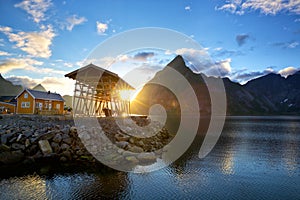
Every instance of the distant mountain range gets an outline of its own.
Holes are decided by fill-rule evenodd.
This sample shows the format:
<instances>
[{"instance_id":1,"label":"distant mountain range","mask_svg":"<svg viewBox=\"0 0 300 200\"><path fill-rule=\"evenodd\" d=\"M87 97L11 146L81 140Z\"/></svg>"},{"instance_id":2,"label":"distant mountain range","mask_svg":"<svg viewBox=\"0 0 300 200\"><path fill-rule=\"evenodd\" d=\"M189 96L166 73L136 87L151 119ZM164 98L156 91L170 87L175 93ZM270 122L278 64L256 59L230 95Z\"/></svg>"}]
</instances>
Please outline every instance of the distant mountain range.
<instances>
[{"instance_id":1,"label":"distant mountain range","mask_svg":"<svg viewBox=\"0 0 300 200\"><path fill-rule=\"evenodd\" d=\"M234 82L227 78L222 79L225 87L227 99L227 115L300 115L300 71L285 78L278 74L272 73L250 81L244 85ZM131 104L131 113L148 115L149 107L154 104L161 104L166 108L168 113L180 113L180 107L175 95L168 89L156 84L146 84ZM182 57L177 55L168 65L183 75L189 82L195 92L198 99L201 115L209 115L211 111L211 103L208 90L203 78L213 81L220 79L221 78L208 77L203 74L197 74L192 72L186 65ZM0 73L0 96L14 96L20 93L24 89L19 85L14 85L10 82L4 79ZM176 80L171 79L165 67L164 69L156 73L152 81L164 79L174 82L174 86L176 87ZM72 96L64 95L65 102L67 106L72 106ZM40 84L34 88L43 91L46 89ZM184 95L185 88L181 88Z\"/></svg>"},{"instance_id":2,"label":"distant mountain range","mask_svg":"<svg viewBox=\"0 0 300 200\"><path fill-rule=\"evenodd\" d=\"M233 82L227 78L223 78L225 88L227 97L227 115L300 115L300 72L298 72L285 78L278 74L271 73L256 79L251 80L247 84L243 85ZM168 89L156 84L146 84L137 96L131 107L132 113L144 114L148 114L149 107L154 104L162 104L167 110L167 112L176 113L181 112L176 98L172 92ZM197 95L201 115L209 115L211 110L211 105L209 93L202 77L207 78L211 81L215 81L220 78L208 77L202 74L195 74L186 66L182 56L178 56L167 65L179 72L187 79ZM169 78L166 68L165 68L156 74L152 80L167 79ZM176 80L173 80L175 87L176 85ZM184 92L185 88L181 91Z\"/></svg>"},{"instance_id":3,"label":"distant mountain range","mask_svg":"<svg viewBox=\"0 0 300 200\"><path fill-rule=\"evenodd\" d=\"M13 84L9 81L3 78L1 74L0 75L0 96L15 96L19 94L23 89L24 88L20 85L15 85Z\"/></svg>"}]
</instances>

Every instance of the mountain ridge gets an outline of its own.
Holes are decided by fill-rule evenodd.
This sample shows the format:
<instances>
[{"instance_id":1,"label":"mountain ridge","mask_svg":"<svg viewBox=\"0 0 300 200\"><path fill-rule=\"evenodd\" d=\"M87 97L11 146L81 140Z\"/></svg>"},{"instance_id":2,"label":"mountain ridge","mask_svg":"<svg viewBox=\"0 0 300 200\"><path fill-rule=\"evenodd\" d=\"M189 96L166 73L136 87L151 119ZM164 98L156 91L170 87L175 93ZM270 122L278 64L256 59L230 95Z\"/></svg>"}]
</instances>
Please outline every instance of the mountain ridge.
<instances>
[{"instance_id":1,"label":"mountain ridge","mask_svg":"<svg viewBox=\"0 0 300 200\"><path fill-rule=\"evenodd\" d=\"M252 80L243 85L232 81L228 78L222 78L226 92L227 100L227 115L296 115L300 114L300 71L292 75L289 75L286 79L279 74L271 73L261 77ZM208 77L203 74L196 74L188 67L186 65L183 58L179 55L178 55L166 66L171 67L180 73L189 81L197 96L201 115L205 115L210 114L211 106L209 94L203 79L203 77L213 81L221 78ZM174 110L171 105L173 104L179 106L178 103L173 103L177 99L168 89L152 84L146 84L137 96L132 105L134 113L147 114L149 108L154 104L164 102L163 105L167 110ZM152 80L165 78L169 78L165 68L155 74Z\"/></svg>"}]
</instances>

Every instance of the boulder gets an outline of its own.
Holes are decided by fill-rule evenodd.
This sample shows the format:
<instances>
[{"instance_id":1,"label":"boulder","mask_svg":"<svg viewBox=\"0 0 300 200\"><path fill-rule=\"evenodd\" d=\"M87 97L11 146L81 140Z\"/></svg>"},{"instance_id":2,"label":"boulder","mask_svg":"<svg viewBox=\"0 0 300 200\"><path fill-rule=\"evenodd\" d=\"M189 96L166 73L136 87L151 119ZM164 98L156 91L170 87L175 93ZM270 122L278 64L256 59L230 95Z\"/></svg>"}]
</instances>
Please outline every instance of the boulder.
<instances>
[{"instance_id":1,"label":"boulder","mask_svg":"<svg viewBox=\"0 0 300 200\"><path fill-rule=\"evenodd\" d=\"M6 152L10 151L10 147L4 144L1 144L0 147L0 152Z\"/></svg>"},{"instance_id":2,"label":"boulder","mask_svg":"<svg viewBox=\"0 0 300 200\"><path fill-rule=\"evenodd\" d=\"M54 142L52 142L51 145L52 148L55 153L59 153L61 149L58 143Z\"/></svg>"},{"instance_id":3,"label":"boulder","mask_svg":"<svg viewBox=\"0 0 300 200\"><path fill-rule=\"evenodd\" d=\"M1 135L1 142L2 144L6 144L8 139L13 136L13 133L8 133L10 134L5 134Z\"/></svg>"},{"instance_id":4,"label":"boulder","mask_svg":"<svg viewBox=\"0 0 300 200\"><path fill-rule=\"evenodd\" d=\"M23 131L22 134L27 138L33 135L33 132L29 130L25 130L27 131Z\"/></svg>"},{"instance_id":5,"label":"boulder","mask_svg":"<svg viewBox=\"0 0 300 200\"><path fill-rule=\"evenodd\" d=\"M68 151L63 151L65 152L61 153L61 156L65 157L69 160L73 159L72 158L72 155L70 151L66 150Z\"/></svg>"},{"instance_id":6,"label":"boulder","mask_svg":"<svg viewBox=\"0 0 300 200\"><path fill-rule=\"evenodd\" d=\"M23 153L20 151L13 151L11 152L4 152L0 153L0 163L5 164L13 164L21 162L24 158L24 153Z\"/></svg>"},{"instance_id":7,"label":"boulder","mask_svg":"<svg viewBox=\"0 0 300 200\"><path fill-rule=\"evenodd\" d=\"M62 137L61 134L57 134L53 137L52 141L53 139L53 142L60 143L62 141Z\"/></svg>"},{"instance_id":8,"label":"boulder","mask_svg":"<svg viewBox=\"0 0 300 200\"><path fill-rule=\"evenodd\" d=\"M60 158L60 162L67 162L67 158L63 156L61 157Z\"/></svg>"},{"instance_id":9,"label":"boulder","mask_svg":"<svg viewBox=\"0 0 300 200\"><path fill-rule=\"evenodd\" d=\"M122 142L116 142L115 144L120 148L125 149L128 145L129 143L125 141L120 141Z\"/></svg>"},{"instance_id":10,"label":"boulder","mask_svg":"<svg viewBox=\"0 0 300 200\"><path fill-rule=\"evenodd\" d=\"M73 134L76 133L77 133L77 128L74 126L73 126L69 129L69 133Z\"/></svg>"},{"instance_id":11,"label":"boulder","mask_svg":"<svg viewBox=\"0 0 300 200\"><path fill-rule=\"evenodd\" d=\"M120 142L123 141L128 141L130 137L130 136L125 135L121 134L116 134L115 136L116 140Z\"/></svg>"},{"instance_id":12,"label":"boulder","mask_svg":"<svg viewBox=\"0 0 300 200\"><path fill-rule=\"evenodd\" d=\"M68 150L70 147L69 145L64 143L64 144L61 145L61 150L64 151Z\"/></svg>"},{"instance_id":13,"label":"boulder","mask_svg":"<svg viewBox=\"0 0 300 200\"><path fill-rule=\"evenodd\" d=\"M43 134L38 137L38 140L51 140L56 134L56 132L54 131L50 131L48 132Z\"/></svg>"},{"instance_id":14,"label":"boulder","mask_svg":"<svg viewBox=\"0 0 300 200\"><path fill-rule=\"evenodd\" d=\"M63 142L69 145L72 143L72 138L68 137L65 137L63 140Z\"/></svg>"},{"instance_id":15,"label":"boulder","mask_svg":"<svg viewBox=\"0 0 300 200\"><path fill-rule=\"evenodd\" d=\"M137 156L137 158L141 163L146 164L150 164L156 162L156 158L155 153L151 152L146 152L148 153L142 153Z\"/></svg>"},{"instance_id":16,"label":"boulder","mask_svg":"<svg viewBox=\"0 0 300 200\"><path fill-rule=\"evenodd\" d=\"M135 146L131 146L131 148L130 146L128 150L135 153L142 153L144 151L143 148Z\"/></svg>"},{"instance_id":17,"label":"boulder","mask_svg":"<svg viewBox=\"0 0 300 200\"><path fill-rule=\"evenodd\" d=\"M13 143L11 146L12 149L17 150L24 150L25 149L25 145L24 145L17 143Z\"/></svg>"},{"instance_id":18,"label":"boulder","mask_svg":"<svg viewBox=\"0 0 300 200\"><path fill-rule=\"evenodd\" d=\"M27 148L30 144L30 140L28 139L26 139L25 142L25 147Z\"/></svg>"},{"instance_id":19,"label":"boulder","mask_svg":"<svg viewBox=\"0 0 300 200\"><path fill-rule=\"evenodd\" d=\"M135 156L129 156L125 157L126 160L130 162L130 164L132 164L136 165L140 162L139 161Z\"/></svg>"},{"instance_id":20,"label":"boulder","mask_svg":"<svg viewBox=\"0 0 300 200\"><path fill-rule=\"evenodd\" d=\"M53 151L48 141L49 140L40 140L38 143L40 149L44 155L51 154Z\"/></svg>"}]
</instances>

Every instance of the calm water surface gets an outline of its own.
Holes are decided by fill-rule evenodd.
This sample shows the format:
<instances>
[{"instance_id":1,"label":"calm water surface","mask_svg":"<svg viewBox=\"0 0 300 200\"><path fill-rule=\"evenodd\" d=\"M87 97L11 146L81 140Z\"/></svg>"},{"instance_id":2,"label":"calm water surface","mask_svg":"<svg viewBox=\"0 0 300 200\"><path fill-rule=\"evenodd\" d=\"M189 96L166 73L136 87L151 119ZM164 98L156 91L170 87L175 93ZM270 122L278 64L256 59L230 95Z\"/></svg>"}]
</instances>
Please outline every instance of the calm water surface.
<instances>
[{"instance_id":1,"label":"calm water surface","mask_svg":"<svg viewBox=\"0 0 300 200\"><path fill-rule=\"evenodd\" d=\"M104 171L100 169L92 169L80 167L54 167L48 166L32 170L12 169L1 169L0 184L0 199L110 199L184 199L300 199L300 117L231 117L227 121L221 137L212 152L205 159L199 159L197 155L199 148L196 141L186 154L177 162L169 167L155 172L144 174L137 174L112 171Z\"/></svg>"}]
</instances>

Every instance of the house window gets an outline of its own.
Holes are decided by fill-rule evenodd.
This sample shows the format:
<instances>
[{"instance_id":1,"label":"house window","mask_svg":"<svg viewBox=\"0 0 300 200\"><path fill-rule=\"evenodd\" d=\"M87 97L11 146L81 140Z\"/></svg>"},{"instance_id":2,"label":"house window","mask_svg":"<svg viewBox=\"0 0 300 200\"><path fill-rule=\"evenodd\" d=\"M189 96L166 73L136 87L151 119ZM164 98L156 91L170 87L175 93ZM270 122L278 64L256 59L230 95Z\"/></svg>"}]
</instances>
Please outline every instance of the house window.
<instances>
[{"instance_id":1,"label":"house window","mask_svg":"<svg viewBox=\"0 0 300 200\"><path fill-rule=\"evenodd\" d=\"M60 104L56 104L56 109L59 110L60 110Z\"/></svg>"},{"instance_id":2,"label":"house window","mask_svg":"<svg viewBox=\"0 0 300 200\"><path fill-rule=\"evenodd\" d=\"M28 98L28 93L24 93L24 98Z\"/></svg>"},{"instance_id":3,"label":"house window","mask_svg":"<svg viewBox=\"0 0 300 200\"><path fill-rule=\"evenodd\" d=\"M30 102L21 102L21 108L30 108Z\"/></svg>"},{"instance_id":4,"label":"house window","mask_svg":"<svg viewBox=\"0 0 300 200\"><path fill-rule=\"evenodd\" d=\"M50 102L49 104L49 110L53 109L52 108L52 104Z\"/></svg>"}]
</instances>

